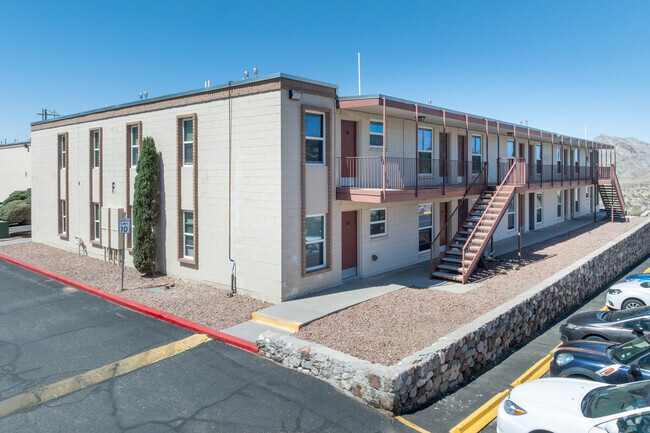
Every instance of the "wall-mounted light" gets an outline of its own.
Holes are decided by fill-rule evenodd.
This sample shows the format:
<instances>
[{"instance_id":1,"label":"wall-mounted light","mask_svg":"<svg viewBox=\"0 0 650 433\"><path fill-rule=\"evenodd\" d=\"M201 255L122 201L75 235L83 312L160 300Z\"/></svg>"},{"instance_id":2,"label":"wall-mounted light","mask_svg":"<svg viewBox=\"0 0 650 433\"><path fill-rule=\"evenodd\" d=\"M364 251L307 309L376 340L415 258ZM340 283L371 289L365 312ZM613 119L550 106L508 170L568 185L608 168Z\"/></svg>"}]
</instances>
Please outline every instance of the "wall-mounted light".
<instances>
[{"instance_id":1,"label":"wall-mounted light","mask_svg":"<svg viewBox=\"0 0 650 433\"><path fill-rule=\"evenodd\" d=\"M289 96L291 100L300 100L302 96L302 91L298 90L290 90L289 92Z\"/></svg>"},{"instance_id":2,"label":"wall-mounted light","mask_svg":"<svg viewBox=\"0 0 650 433\"><path fill-rule=\"evenodd\" d=\"M507 136L514 136L514 132L507 132Z\"/></svg>"},{"instance_id":3,"label":"wall-mounted light","mask_svg":"<svg viewBox=\"0 0 650 433\"><path fill-rule=\"evenodd\" d=\"M418 115L418 121L424 121L425 117L424 115Z\"/></svg>"}]
</instances>

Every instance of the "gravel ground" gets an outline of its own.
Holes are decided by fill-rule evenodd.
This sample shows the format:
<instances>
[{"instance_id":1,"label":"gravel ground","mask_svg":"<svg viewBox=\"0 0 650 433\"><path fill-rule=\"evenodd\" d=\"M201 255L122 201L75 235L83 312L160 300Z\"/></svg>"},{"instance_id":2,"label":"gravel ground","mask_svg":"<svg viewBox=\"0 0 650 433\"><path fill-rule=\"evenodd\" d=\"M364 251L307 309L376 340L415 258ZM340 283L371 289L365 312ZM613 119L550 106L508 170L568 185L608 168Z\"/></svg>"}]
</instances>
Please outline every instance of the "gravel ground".
<instances>
[{"instance_id":1,"label":"gravel ground","mask_svg":"<svg viewBox=\"0 0 650 433\"><path fill-rule=\"evenodd\" d=\"M207 284L186 281L161 275L150 277L143 277L135 269L125 266L124 281L125 290L118 295L218 330L223 329L250 320L252 312L273 305L268 303L238 294L231 298L227 296L227 291L213 287ZM29 243L0 246L1 253L112 293L118 293L120 285L121 267L96 258L86 257L37 243ZM154 292L149 289L164 290L161 292Z\"/></svg>"},{"instance_id":2,"label":"gravel ground","mask_svg":"<svg viewBox=\"0 0 650 433\"><path fill-rule=\"evenodd\" d=\"M502 304L612 240L646 220L639 218L634 218L625 223L614 223L600 222L522 249L523 267L516 266L517 252L498 257L497 262L490 266L496 273L489 277L485 271L481 272L479 287L464 294L455 294L438 290L405 288L359 304L306 325L295 336L299 338L321 344L366 360L391 366L408 355L433 344L440 338Z\"/></svg>"}]
</instances>

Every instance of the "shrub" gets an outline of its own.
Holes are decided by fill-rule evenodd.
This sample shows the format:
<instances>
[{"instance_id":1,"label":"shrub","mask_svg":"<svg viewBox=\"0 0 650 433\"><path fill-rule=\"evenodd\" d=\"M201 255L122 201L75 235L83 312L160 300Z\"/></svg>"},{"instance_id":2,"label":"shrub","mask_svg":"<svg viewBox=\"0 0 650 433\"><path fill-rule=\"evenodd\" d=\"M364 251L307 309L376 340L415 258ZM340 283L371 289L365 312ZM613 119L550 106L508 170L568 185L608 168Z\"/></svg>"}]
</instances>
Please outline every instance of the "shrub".
<instances>
[{"instance_id":1,"label":"shrub","mask_svg":"<svg viewBox=\"0 0 650 433\"><path fill-rule=\"evenodd\" d=\"M31 205L24 201L14 200L7 204L3 204L0 210L0 220L7 221L11 223L21 223L27 221L31 219Z\"/></svg>"},{"instance_id":2,"label":"shrub","mask_svg":"<svg viewBox=\"0 0 650 433\"><path fill-rule=\"evenodd\" d=\"M157 152L153 138L145 137L142 142L141 152L138 159L134 189L133 216L134 232L133 259L135 268L142 273L150 275L154 273L157 249L157 239L154 230L158 222L160 210L159 156Z\"/></svg>"},{"instance_id":3,"label":"shrub","mask_svg":"<svg viewBox=\"0 0 650 433\"><path fill-rule=\"evenodd\" d=\"M3 206L13 201L24 201L28 204L31 204L31 188L25 190L20 190L12 192L3 202Z\"/></svg>"},{"instance_id":4,"label":"shrub","mask_svg":"<svg viewBox=\"0 0 650 433\"><path fill-rule=\"evenodd\" d=\"M635 206L630 209L629 208L628 214L631 216L639 216L643 213L643 209L642 208L638 206Z\"/></svg>"}]
</instances>

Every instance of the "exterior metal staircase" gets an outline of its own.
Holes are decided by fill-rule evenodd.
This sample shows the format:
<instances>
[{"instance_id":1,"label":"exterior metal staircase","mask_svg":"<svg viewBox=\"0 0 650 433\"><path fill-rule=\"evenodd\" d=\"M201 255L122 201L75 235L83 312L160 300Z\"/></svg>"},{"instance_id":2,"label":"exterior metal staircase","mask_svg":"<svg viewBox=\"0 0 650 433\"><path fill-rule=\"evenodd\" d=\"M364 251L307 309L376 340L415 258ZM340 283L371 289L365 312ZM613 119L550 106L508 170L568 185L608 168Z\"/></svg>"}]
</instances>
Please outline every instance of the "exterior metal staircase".
<instances>
[{"instance_id":1,"label":"exterior metal staircase","mask_svg":"<svg viewBox=\"0 0 650 433\"><path fill-rule=\"evenodd\" d=\"M431 277L466 283L477 265L494 232L507 211L508 206L515 196L516 186L525 183L525 176L526 164L517 158L513 158L509 169L498 187L492 186L485 189L474 204L467 217L453 238L447 249L440 257L436 265L432 266Z\"/></svg>"},{"instance_id":2,"label":"exterior metal staircase","mask_svg":"<svg viewBox=\"0 0 650 433\"><path fill-rule=\"evenodd\" d=\"M615 218L625 218L626 214L625 204L623 194L616 173L614 165L610 166L600 166L598 172L598 191L601 197L607 216L613 220Z\"/></svg>"}]
</instances>

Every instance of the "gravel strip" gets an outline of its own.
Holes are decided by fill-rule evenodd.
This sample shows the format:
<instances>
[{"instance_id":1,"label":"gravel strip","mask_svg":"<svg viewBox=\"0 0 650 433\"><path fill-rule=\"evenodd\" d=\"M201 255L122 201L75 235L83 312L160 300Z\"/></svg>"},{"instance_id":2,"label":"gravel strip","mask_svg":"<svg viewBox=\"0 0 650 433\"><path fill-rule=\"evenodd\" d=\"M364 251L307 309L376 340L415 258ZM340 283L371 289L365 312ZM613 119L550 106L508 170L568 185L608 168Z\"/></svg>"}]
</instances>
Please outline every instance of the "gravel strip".
<instances>
[{"instance_id":1,"label":"gravel strip","mask_svg":"<svg viewBox=\"0 0 650 433\"><path fill-rule=\"evenodd\" d=\"M483 270L476 278L481 286L464 294L455 294L438 290L405 288L359 304L306 325L295 336L301 339L319 343L362 359L389 366L395 364L408 355L434 344L437 340L516 296L646 220L635 217L626 223L609 223L602 221L522 249L523 267L516 264L517 252L501 256L490 266L495 272L494 276Z\"/></svg>"},{"instance_id":2,"label":"gravel strip","mask_svg":"<svg viewBox=\"0 0 650 433\"><path fill-rule=\"evenodd\" d=\"M249 297L237 294L233 298L227 296L228 291L216 288L207 284L186 281L158 274L153 277L143 277L136 269L125 266L124 279L125 290L119 294L121 267L95 258L82 256L38 243L31 242L4 246L0 242L0 253L51 271L112 293L117 293L123 297L201 324L216 330L223 329L250 320L252 312L271 306L272 304ZM164 290L161 292L154 292L149 289Z\"/></svg>"}]
</instances>

